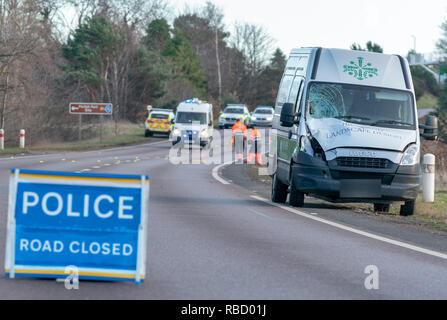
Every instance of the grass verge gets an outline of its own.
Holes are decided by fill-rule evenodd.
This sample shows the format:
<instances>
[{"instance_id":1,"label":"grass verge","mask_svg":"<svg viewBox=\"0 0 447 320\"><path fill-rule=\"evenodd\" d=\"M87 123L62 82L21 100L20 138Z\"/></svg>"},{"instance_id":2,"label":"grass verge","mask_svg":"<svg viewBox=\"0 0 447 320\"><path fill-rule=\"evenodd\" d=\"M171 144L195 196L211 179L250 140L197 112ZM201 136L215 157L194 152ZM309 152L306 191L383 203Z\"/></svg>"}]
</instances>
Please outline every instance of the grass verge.
<instances>
[{"instance_id":1,"label":"grass verge","mask_svg":"<svg viewBox=\"0 0 447 320\"><path fill-rule=\"evenodd\" d=\"M11 155L29 153L35 151L75 151L97 149L105 148L109 147L129 145L138 143L147 142L152 139L144 137L144 127L140 126L131 126L133 127L128 127L118 135L108 134L106 135L101 143L98 138L92 139L80 142L56 143L45 143L41 145L29 147L24 149L16 148L7 148L0 152L0 156L5 155Z\"/></svg>"},{"instance_id":2,"label":"grass verge","mask_svg":"<svg viewBox=\"0 0 447 320\"><path fill-rule=\"evenodd\" d=\"M414 216L409 218L412 219L423 224L439 230L447 231L447 191L437 191L435 194L435 203L426 203L422 202L422 193L418 196L416 204L415 212ZM394 203L390 210L390 214L398 216L400 210L400 206Z\"/></svg>"},{"instance_id":3,"label":"grass verge","mask_svg":"<svg viewBox=\"0 0 447 320\"><path fill-rule=\"evenodd\" d=\"M434 221L438 221L445 225L447 230L447 191L437 191L435 194L435 203L422 203L422 195L420 194L417 200L416 211L415 215L421 217L428 219L433 219Z\"/></svg>"},{"instance_id":4,"label":"grass verge","mask_svg":"<svg viewBox=\"0 0 447 320\"><path fill-rule=\"evenodd\" d=\"M417 105L419 109L437 109L438 105L438 98L433 95L429 93L425 93L422 97L421 96L417 102Z\"/></svg>"}]
</instances>

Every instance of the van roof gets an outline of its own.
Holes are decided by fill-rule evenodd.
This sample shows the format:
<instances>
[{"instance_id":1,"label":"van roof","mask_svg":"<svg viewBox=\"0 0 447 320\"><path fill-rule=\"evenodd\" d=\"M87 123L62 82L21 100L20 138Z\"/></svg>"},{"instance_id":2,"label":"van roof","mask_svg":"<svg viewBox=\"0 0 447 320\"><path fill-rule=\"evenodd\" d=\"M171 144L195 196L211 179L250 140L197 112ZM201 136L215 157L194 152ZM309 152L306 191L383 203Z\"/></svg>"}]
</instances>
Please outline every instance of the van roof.
<instances>
[{"instance_id":1,"label":"van roof","mask_svg":"<svg viewBox=\"0 0 447 320\"><path fill-rule=\"evenodd\" d=\"M370 86L409 90L413 89L408 63L406 59L398 55L394 55L363 51L358 51L341 49L319 48L304 48L300 49L292 49L289 60L301 56L307 56L310 62L310 55L315 52L317 66L313 70L313 76L312 80L324 82L346 83ZM294 66L288 63L287 69Z\"/></svg>"},{"instance_id":2,"label":"van roof","mask_svg":"<svg viewBox=\"0 0 447 320\"><path fill-rule=\"evenodd\" d=\"M180 103L177 108L177 112L181 111L186 112L186 111L193 112L208 112L212 110L212 105L206 102L201 101L197 99L193 99L195 100L188 100Z\"/></svg>"}]
</instances>

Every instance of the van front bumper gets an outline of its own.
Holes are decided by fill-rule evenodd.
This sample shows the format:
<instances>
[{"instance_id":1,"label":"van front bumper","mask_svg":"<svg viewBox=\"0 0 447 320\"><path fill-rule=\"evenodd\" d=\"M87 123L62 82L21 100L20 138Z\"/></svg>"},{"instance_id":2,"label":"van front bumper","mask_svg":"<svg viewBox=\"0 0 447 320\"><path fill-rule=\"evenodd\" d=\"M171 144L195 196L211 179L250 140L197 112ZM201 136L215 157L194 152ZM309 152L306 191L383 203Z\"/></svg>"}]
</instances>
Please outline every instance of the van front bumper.
<instances>
[{"instance_id":1,"label":"van front bumper","mask_svg":"<svg viewBox=\"0 0 447 320\"><path fill-rule=\"evenodd\" d=\"M314 158L304 153L298 155L298 163L293 165L292 170L292 177L295 188L302 192L319 196L335 202L378 202L407 201L416 199L420 190L422 178L420 165L412 166L404 166L394 165L390 168L386 169L358 168L342 167L338 166L336 161L334 160L327 163L323 160Z\"/></svg>"}]
</instances>

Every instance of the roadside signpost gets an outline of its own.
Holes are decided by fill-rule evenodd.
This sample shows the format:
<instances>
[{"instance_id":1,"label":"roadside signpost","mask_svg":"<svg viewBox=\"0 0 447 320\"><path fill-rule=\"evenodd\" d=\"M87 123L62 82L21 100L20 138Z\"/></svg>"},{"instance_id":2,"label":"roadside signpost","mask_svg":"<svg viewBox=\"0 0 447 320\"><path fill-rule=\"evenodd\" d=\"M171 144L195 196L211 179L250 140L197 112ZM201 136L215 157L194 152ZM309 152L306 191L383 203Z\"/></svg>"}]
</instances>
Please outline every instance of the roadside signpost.
<instances>
[{"instance_id":1,"label":"roadside signpost","mask_svg":"<svg viewBox=\"0 0 447 320\"><path fill-rule=\"evenodd\" d=\"M70 103L69 108L69 114L79 115L78 134L78 139L80 142L81 138L82 115L100 115L100 141L102 141L102 137L103 115L113 115L113 104L109 103Z\"/></svg>"},{"instance_id":2,"label":"roadside signpost","mask_svg":"<svg viewBox=\"0 0 447 320\"><path fill-rule=\"evenodd\" d=\"M80 280L129 281L139 284L145 280L147 224L149 189L149 176L97 174L83 174L12 169L10 181L7 240L5 263L5 271L8 278L24 277L43 278L67 278L66 269L75 267Z\"/></svg>"}]
</instances>

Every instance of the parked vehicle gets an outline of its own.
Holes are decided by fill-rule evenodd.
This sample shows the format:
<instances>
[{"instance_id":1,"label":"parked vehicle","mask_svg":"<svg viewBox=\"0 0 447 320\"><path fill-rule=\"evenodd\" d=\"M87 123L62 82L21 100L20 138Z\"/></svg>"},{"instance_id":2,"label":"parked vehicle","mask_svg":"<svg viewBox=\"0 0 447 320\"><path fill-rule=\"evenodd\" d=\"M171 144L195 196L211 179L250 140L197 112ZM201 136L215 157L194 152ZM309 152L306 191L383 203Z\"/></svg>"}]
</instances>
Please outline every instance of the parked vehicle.
<instances>
[{"instance_id":1,"label":"parked vehicle","mask_svg":"<svg viewBox=\"0 0 447 320\"><path fill-rule=\"evenodd\" d=\"M187 145L199 145L203 147L209 146L213 138L213 130L214 125L213 118L213 106L206 102L201 101L198 99L191 99L179 104L177 111L174 128L171 135L171 139L174 145L178 145L180 147Z\"/></svg>"},{"instance_id":2,"label":"parked vehicle","mask_svg":"<svg viewBox=\"0 0 447 320\"><path fill-rule=\"evenodd\" d=\"M239 120L248 126L250 119L251 115L249 111L247 106L243 104L229 104L222 113L219 118L219 128L222 129L230 128Z\"/></svg>"},{"instance_id":3,"label":"parked vehicle","mask_svg":"<svg viewBox=\"0 0 447 320\"><path fill-rule=\"evenodd\" d=\"M156 133L159 134L170 135L174 125L174 121L175 115L173 110L167 109L151 109L148 117L145 123L145 137L149 137Z\"/></svg>"},{"instance_id":4,"label":"parked vehicle","mask_svg":"<svg viewBox=\"0 0 447 320\"><path fill-rule=\"evenodd\" d=\"M437 139L437 120L431 118L433 125L419 127L415 95L408 62L402 56L348 50L315 48L292 49L279 89L275 109L273 128L278 131L271 138L270 163L270 172L273 178L272 191L272 201L284 204L290 192L290 205L303 207L305 195L309 195L333 202L360 202L373 203L376 211L388 211L393 201L403 202L400 213L405 216L413 214L421 183L420 144L420 128L426 129L422 137L429 139Z\"/></svg>"},{"instance_id":5,"label":"parked vehicle","mask_svg":"<svg viewBox=\"0 0 447 320\"><path fill-rule=\"evenodd\" d=\"M273 107L269 106L258 106L253 112L251 115L249 123L249 127L262 126L271 127L273 123L273 119L274 111Z\"/></svg>"}]
</instances>

